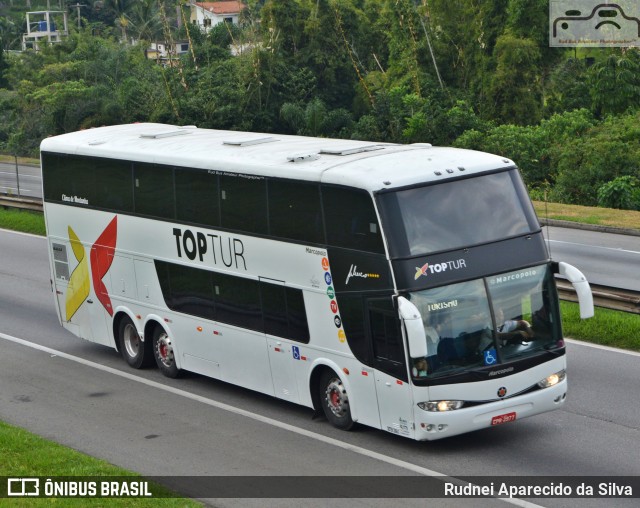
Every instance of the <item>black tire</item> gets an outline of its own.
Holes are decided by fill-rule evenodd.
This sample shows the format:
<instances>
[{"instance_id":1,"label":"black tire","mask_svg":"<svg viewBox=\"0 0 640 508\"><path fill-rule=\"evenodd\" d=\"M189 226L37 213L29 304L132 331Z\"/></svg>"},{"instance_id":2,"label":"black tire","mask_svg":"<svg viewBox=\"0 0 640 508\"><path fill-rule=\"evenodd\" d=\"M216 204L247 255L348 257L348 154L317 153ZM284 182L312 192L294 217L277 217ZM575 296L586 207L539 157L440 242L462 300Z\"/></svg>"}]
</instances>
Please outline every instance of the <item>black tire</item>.
<instances>
[{"instance_id":1,"label":"black tire","mask_svg":"<svg viewBox=\"0 0 640 508\"><path fill-rule=\"evenodd\" d=\"M120 352L129 365L135 369L139 369L144 367L148 367L153 364L153 353L150 342L141 339L135 326L129 317L125 316L120 321L120 326L118 330L118 339L120 342Z\"/></svg>"},{"instance_id":2,"label":"black tire","mask_svg":"<svg viewBox=\"0 0 640 508\"><path fill-rule=\"evenodd\" d=\"M153 352L157 366L162 373L169 378L176 378L180 376L181 370L176 366L174 351L171 339L163 328L159 326L156 326L153 336Z\"/></svg>"},{"instance_id":3,"label":"black tire","mask_svg":"<svg viewBox=\"0 0 640 508\"><path fill-rule=\"evenodd\" d=\"M355 424L351 416L348 394L339 376L332 371L328 370L321 375L319 386L319 392L320 400L324 413L328 420L333 426L342 430L350 430Z\"/></svg>"}]
</instances>

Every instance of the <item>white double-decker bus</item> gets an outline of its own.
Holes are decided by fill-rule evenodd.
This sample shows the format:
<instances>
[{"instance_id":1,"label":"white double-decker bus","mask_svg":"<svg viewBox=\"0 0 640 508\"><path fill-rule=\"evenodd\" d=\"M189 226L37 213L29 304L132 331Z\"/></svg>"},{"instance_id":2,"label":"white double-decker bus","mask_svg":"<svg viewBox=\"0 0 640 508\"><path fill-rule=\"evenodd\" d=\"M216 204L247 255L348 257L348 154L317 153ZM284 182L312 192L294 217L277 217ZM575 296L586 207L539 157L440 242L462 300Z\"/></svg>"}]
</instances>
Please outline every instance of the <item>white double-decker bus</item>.
<instances>
[{"instance_id":1,"label":"white double-decker bus","mask_svg":"<svg viewBox=\"0 0 640 508\"><path fill-rule=\"evenodd\" d=\"M583 318L594 312L588 283L578 270L563 263L551 263L539 224L514 162L484 153L419 144L404 145L211 130L156 124L135 124L92 129L45 139L41 146L45 212L55 304L62 326L81 338L116 348L135 369L156 363L163 374L175 378L185 369L313 408L340 429L350 429L356 422L418 440L433 440L516 420L562 407L567 393L566 360L554 274L560 272L577 287Z\"/></svg>"}]
</instances>

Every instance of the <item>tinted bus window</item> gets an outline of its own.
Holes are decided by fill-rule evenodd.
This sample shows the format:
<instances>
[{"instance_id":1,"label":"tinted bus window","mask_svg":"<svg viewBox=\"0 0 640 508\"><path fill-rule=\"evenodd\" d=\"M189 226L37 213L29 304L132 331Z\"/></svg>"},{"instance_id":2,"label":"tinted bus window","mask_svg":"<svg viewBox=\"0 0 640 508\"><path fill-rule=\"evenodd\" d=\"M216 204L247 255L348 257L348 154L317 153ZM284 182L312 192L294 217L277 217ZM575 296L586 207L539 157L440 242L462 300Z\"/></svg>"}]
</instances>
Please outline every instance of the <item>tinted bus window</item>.
<instances>
[{"instance_id":1,"label":"tinted bus window","mask_svg":"<svg viewBox=\"0 0 640 508\"><path fill-rule=\"evenodd\" d=\"M83 163L92 165L90 172L91 176L94 180L96 188L96 201L94 206L110 210L121 212L133 212L132 170L130 162L108 159L94 159L86 158Z\"/></svg>"},{"instance_id":2,"label":"tinted bus window","mask_svg":"<svg viewBox=\"0 0 640 508\"><path fill-rule=\"evenodd\" d=\"M268 185L269 207L269 223L271 236L279 237L315 243L324 243L324 238L319 188L317 184L297 182L286 180L269 180Z\"/></svg>"},{"instance_id":3,"label":"tinted bus window","mask_svg":"<svg viewBox=\"0 0 640 508\"><path fill-rule=\"evenodd\" d=\"M177 219L210 226L220 226L219 208L218 177L204 172L175 168L175 186Z\"/></svg>"},{"instance_id":4,"label":"tinted bus window","mask_svg":"<svg viewBox=\"0 0 640 508\"><path fill-rule=\"evenodd\" d=\"M82 204L90 206L98 206L95 181L98 176L94 173L95 161L89 159L55 154L43 155L43 175L45 199L72 204Z\"/></svg>"},{"instance_id":5,"label":"tinted bus window","mask_svg":"<svg viewBox=\"0 0 640 508\"><path fill-rule=\"evenodd\" d=\"M250 279L193 268L161 261L154 261L165 303L171 310L258 331L277 336L307 343L310 337L302 291L279 284L260 282Z\"/></svg>"},{"instance_id":6,"label":"tinted bus window","mask_svg":"<svg viewBox=\"0 0 640 508\"><path fill-rule=\"evenodd\" d=\"M225 175L220 178L221 227L260 234L267 234L267 203L266 180L261 177L233 176Z\"/></svg>"},{"instance_id":7,"label":"tinted bus window","mask_svg":"<svg viewBox=\"0 0 640 508\"><path fill-rule=\"evenodd\" d=\"M523 183L516 169L507 171L396 191L380 193L379 198L388 236L391 255L395 257L407 257L491 242L536 231L539 225Z\"/></svg>"},{"instance_id":8,"label":"tinted bus window","mask_svg":"<svg viewBox=\"0 0 640 508\"><path fill-rule=\"evenodd\" d=\"M289 320L289 331L287 337L293 340L305 343L309 341L309 333L305 307L302 291L291 288L286 288L286 294L287 312Z\"/></svg>"},{"instance_id":9,"label":"tinted bus window","mask_svg":"<svg viewBox=\"0 0 640 508\"><path fill-rule=\"evenodd\" d=\"M362 296L358 295L354 296L337 295L340 315L336 317L341 321L335 323L341 323L344 329L349 347L357 359L366 365L371 365L371 360L370 347L365 335L364 321L365 317L363 301Z\"/></svg>"},{"instance_id":10,"label":"tinted bus window","mask_svg":"<svg viewBox=\"0 0 640 508\"><path fill-rule=\"evenodd\" d=\"M44 192L45 199L71 204L88 206L121 212L133 212L133 197L131 173L131 164L125 161L61 155L43 153L43 170Z\"/></svg>"},{"instance_id":11,"label":"tinted bus window","mask_svg":"<svg viewBox=\"0 0 640 508\"><path fill-rule=\"evenodd\" d=\"M65 193L64 184L65 180L63 157L56 154L42 152L42 170L43 184L44 200L61 201L61 195Z\"/></svg>"},{"instance_id":12,"label":"tinted bus window","mask_svg":"<svg viewBox=\"0 0 640 508\"><path fill-rule=\"evenodd\" d=\"M139 163L135 163L134 168L134 187L135 209L136 213L151 216L165 218L174 218L174 197L173 170L171 167Z\"/></svg>"},{"instance_id":13,"label":"tinted bus window","mask_svg":"<svg viewBox=\"0 0 640 508\"><path fill-rule=\"evenodd\" d=\"M168 264L168 271L171 294L171 309L188 314L215 320L216 316L213 295L210 272L193 268L172 264Z\"/></svg>"},{"instance_id":14,"label":"tinted bus window","mask_svg":"<svg viewBox=\"0 0 640 508\"><path fill-rule=\"evenodd\" d=\"M249 329L262 331L263 327L258 281L213 272L214 297L216 302L216 319L222 322Z\"/></svg>"},{"instance_id":15,"label":"tinted bus window","mask_svg":"<svg viewBox=\"0 0 640 508\"><path fill-rule=\"evenodd\" d=\"M341 187L323 186L322 191L323 208L327 233L327 243L334 246L379 253L384 253L384 248L377 218L371 196L366 191Z\"/></svg>"},{"instance_id":16,"label":"tinted bus window","mask_svg":"<svg viewBox=\"0 0 640 508\"><path fill-rule=\"evenodd\" d=\"M265 333L280 337L289 337L289 331L285 289L283 285L265 283L261 283L260 286L262 306L263 307L264 329Z\"/></svg>"}]
</instances>

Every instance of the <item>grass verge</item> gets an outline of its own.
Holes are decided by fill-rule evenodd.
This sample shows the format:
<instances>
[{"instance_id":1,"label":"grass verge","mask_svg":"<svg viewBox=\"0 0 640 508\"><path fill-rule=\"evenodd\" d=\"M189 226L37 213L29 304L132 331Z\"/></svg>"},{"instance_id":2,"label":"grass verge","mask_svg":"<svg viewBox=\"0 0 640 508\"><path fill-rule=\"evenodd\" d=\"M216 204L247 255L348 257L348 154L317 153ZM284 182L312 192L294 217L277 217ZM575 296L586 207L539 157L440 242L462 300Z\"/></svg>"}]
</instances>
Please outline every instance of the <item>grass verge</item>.
<instances>
[{"instance_id":1,"label":"grass verge","mask_svg":"<svg viewBox=\"0 0 640 508\"><path fill-rule=\"evenodd\" d=\"M538 217L604 226L640 230L640 211L624 210L605 208L574 205L565 205L567 204L534 201L534 207Z\"/></svg>"},{"instance_id":2,"label":"grass verge","mask_svg":"<svg viewBox=\"0 0 640 508\"><path fill-rule=\"evenodd\" d=\"M579 319L579 307L576 303L560 301L564 336L575 339L629 350L640 351L640 316L636 314L617 311L596 307L594 317L586 320Z\"/></svg>"},{"instance_id":3,"label":"grass verge","mask_svg":"<svg viewBox=\"0 0 640 508\"><path fill-rule=\"evenodd\" d=\"M46 233L43 213L16 209L8 209L0 208L0 228L40 235L44 236Z\"/></svg>"},{"instance_id":4,"label":"grass verge","mask_svg":"<svg viewBox=\"0 0 640 508\"><path fill-rule=\"evenodd\" d=\"M101 476L139 478L141 476L34 435L22 429L0 422L0 476L19 477L62 476L99 477ZM34 507L55 505L61 507L100 506L155 507L202 507L200 503L182 498L170 498L139 499L134 498L120 499L109 498L95 499L46 498L34 499L21 498L16 505L16 499L0 499L0 506ZM171 491L163 489L167 496ZM158 492L157 488L153 488L154 493Z\"/></svg>"},{"instance_id":5,"label":"grass verge","mask_svg":"<svg viewBox=\"0 0 640 508\"><path fill-rule=\"evenodd\" d=\"M31 158L18 156L17 159L18 164L21 165L25 164L29 165L40 166L40 160L36 158ZM15 164L16 160L15 156L9 155L4 155L0 154L0 163L4 163Z\"/></svg>"}]
</instances>

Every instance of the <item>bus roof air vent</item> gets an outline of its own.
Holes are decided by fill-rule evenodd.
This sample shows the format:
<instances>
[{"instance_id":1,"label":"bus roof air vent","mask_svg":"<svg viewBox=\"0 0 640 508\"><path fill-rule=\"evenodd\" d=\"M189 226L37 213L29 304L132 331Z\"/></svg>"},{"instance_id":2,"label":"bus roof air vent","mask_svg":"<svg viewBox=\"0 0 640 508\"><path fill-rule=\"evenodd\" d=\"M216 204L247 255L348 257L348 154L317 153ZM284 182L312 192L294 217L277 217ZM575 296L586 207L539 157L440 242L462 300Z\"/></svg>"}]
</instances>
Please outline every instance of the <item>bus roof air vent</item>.
<instances>
[{"instance_id":1,"label":"bus roof air vent","mask_svg":"<svg viewBox=\"0 0 640 508\"><path fill-rule=\"evenodd\" d=\"M159 131L155 132L143 133L139 136L142 138L149 139L159 139L189 134L195 129L192 127L190 128L177 128L169 130Z\"/></svg>"},{"instance_id":2,"label":"bus roof air vent","mask_svg":"<svg viewBox=\"0 0 640 508\"><path fill-rule=\"evenodd\" d=\"M255 137L253 138L235 139L222 141L224 145L237 146L241 147L254 145L278 141L275 137Z\"/></svg>"},{"instance_id":3,"label":"bus roof air vent","mask_svg":"<svg viewBox=\"0 0 640 508\"><path fill-rule=\"evenodd\" d=\"M431 148L434 146L430 143L412 143L411 146L416 147L427 148Z\"/></svg>"},{"instance_id":4,"label":"bus roof air vent","mask_svg":"<svg viewBox=\"0 0 640 508\"><path fill-rule=\"evenodd\" d=\"M312 153L308 154L302 153L301 154L297 154L290 156L287 157L287 161L295 163L306 162L311 161L319 159L319 154L317 153Z\"/></svg>"},{"instance_id":5,"label":"bus roof air vent","mask_svg":"<svg viewBox=\"0 0 640 508\"><path fill-rule=\"evenodd\" d=\"M319 153L329 155L343 156L366 152L384 149L384 146L378 145L360 145L344 148L324 148Z\"/></svg>"}]
</instances>

